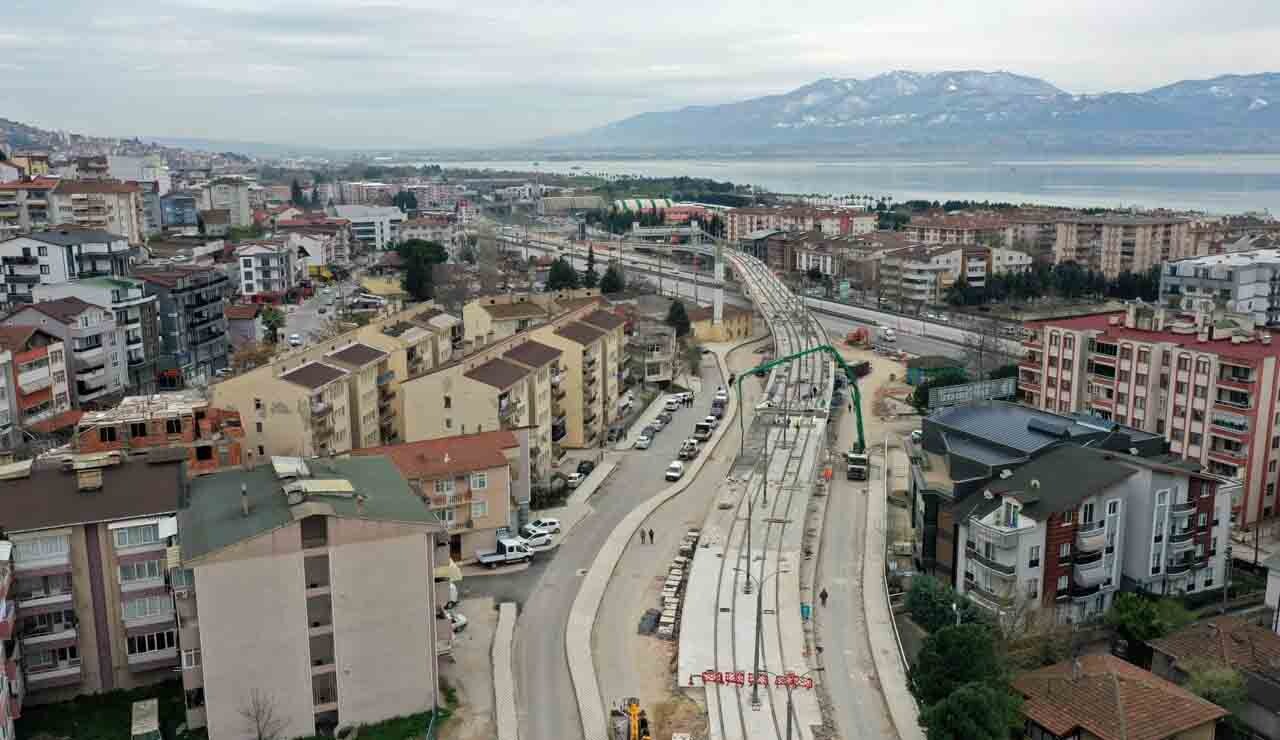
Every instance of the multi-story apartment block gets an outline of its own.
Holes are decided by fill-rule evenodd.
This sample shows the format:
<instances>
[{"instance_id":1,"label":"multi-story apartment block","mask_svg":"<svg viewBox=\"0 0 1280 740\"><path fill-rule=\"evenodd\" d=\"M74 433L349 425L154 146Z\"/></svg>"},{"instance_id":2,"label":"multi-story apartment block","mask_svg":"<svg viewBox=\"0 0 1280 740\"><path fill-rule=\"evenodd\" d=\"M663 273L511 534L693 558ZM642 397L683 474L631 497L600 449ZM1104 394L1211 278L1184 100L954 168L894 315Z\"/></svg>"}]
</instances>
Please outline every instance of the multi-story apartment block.
<instances>
[{"instance_id":1,"label":"multi-story apartment block","mask_svg":"<svg viewBox=\"0 0 1280 740\"><path fill-rule=\"evenodd\" d=\"M5 397L0 406L5 411L0 424L0 438L6 449L12 449L22 442L21 430L36 434L46 434L74 424L76 415L69 392L65 344L54 335L33 326L16 326L0 325L0 361L4 376L2 381Z\"/></svg>"},{"instance_id":2,"label":"multi-story apartment block","mask_svg":"<svg viewBox=\"0 0 1280 740\"><path fill-rule=\"evenodd\" d=\"M461 562L473 560L476 549L491 548L501 528L514 531L527 520L531 481L528 429L485 432L353 451L356 456L384 456L392 462L447 530L451 559Z\"/></svg>"},{"instance_id":3,"label":"multi-story apartment block","mask_svg":"<svg viewBox=\"0 0 1280 740\"><path fill-rule=\"evenodd\" d=\"M941 302L947 289L963 278L970 287L981 288L989 275L1024 272L1030 269L1034 259L1029 255L1013 249L972 245L974 246L909 247L884 253L878 264L879 295L888 303L903 306L918 306Z\"/></svg>"},{"instance_id":4,"label":"multi-story apartment block","mask_svg":"<svg viewBox=\"0 0 1280 740\"><path fill-rule=\"evenodd\" d=\"M1028 324L1031 334L1024 344L1027 354L1019 366L1019 399L1029 406L1066 413L1081 412L1119 422L1168 439L1172 453L1201 465L1213 474L1242 481L1240 497L1235 503L1236 524L1248 524L1274 515L1280 424L1277 414L1277 394L1280 389L1280 343L1272 343L1269 333L1256 331L1242 316L1238 322L1227 316L1180 316L1166 309L1132 306L1126 312L1093 315Z\"/></svg>"},{"instance_id":5,"label":"multi-story apartment block","mask_svg":"<svg viewBox=\"0 0 1280 740\"><path fill-rule=\"evenodd\" d=\"M350 396L348 407L351 414L351 431L352 447L370 447L393 443L400 440L397 419L397 377L388 360L388 353L361 343L354 343L325 354L324 360L331 365L345 369L349 376L348 384Z\"/></svg>"},{"instance_id":6,"label":"multi-story apartment block","mask_svg":"<svg viewBox=\"0 0 1280 740\"><path fill-rule=\"evenodd\" d=\"M176 532L176 512L186 479L180 455L156 453L132 461L117 453L23 461L6 467L0 489L4 529L13 546L14 585L11 593L21 634L7 645L21 649L27 705L63 701L78 695L132 688L171 679L180 661L171 589L167 580L167 543Z\"/></svg>"},{"instance_id":7,"label":"multi-story apartment block","mask_svg":"<svg viewBox=\"0 0 1280 740\"><path fill-rule=\"evenodd\" d=\"M127 367L121 360L125 353L125 330L118 325L112 312L74 297L30 304L0 319L0 324L17 332L29 332L34 329L56 340L66 351L65 364L71 366L63 383L70 392L70 406L80 407L90 403L100 403L124 393L129 383ZM55 398L50 410L58 411Z\"/></svg>"},{"instance_id":8,"label":"multi-story apartment block","mask_svg":"<svg viewBox=\"0 0 1280 740\"><path fill-rule=\"evenodd\" d=\"M159 353L157 298L148 291L146 283L133 277L94 277L58 284L37 285L33 294L37 301L54 301L59 299L75 297L93 305L104 307L113 313L116 326L124 329L123 345L118 358L112 348L108 347L110 367L115 369L116 363L127 368L129 389L136 393L148 394L156 390L156 365Z\"/></svg>"},{"instance_id":9,"label":"multi-story apartment block","mask_svg":"<svg viewBox=\"0 0 1280 740\"><path fill-rule=\"evenodd\" d=\"M397 185L373 181L344 181L339 184L339 193L343 204L359 206L389 201L401 188Z\"/></svg>"},{"instance_id":10,"label":"multi-story apartment block","mask_svg":"<svg viewBox=\"0 0 1280 740\"><path fill-rule=\"evenodd\" d=\"M1231 483L1173 462L1069 444L1054 447L1015 469L1004 469L981 490L956 507L956 537L957 589L973 598L975 602L1007 620L1024 620L1039 611L1050 610L1058 624L1091 620L1104 615L1119 589L1178 595L1223 587L1230 560L1227 551L1231 526Z\"/></svg>"},{"instance_id":11,"label":"multi-story apartment block","mask_svg":"<svg viewBox=\"0 0 1280 740\"><path fill-rule=\"evenodd\" d=\"M1023 251L1031 255L1037 264L1054 264L1054 248L1057 237L1057 223L1063 212L1045 211L1047 212L1021 211L1003 215L1006 223L1003 235L1003 243L1007 247Z\"/></svg>"},{"instance_id":12,"label":"multi-story apartment block","mask_svg":"<svg viewBox=\"0 0 1280 740\"><path fill-rule=\"evenodd\" d=\"M276 302L281 300L305 278L305 267L298 258L295 245L289 239L274 239L242 243L236 248L235 255L239 269L239 292L254 302Z\"/></svg>"},{"instance_id":13,"label":"multi-story apartment block","mask_svg":"<svg viewBox=\"0 0 1280 740\"><path fill-rule=\"evenodd\" d=\"M421 217L407 220L399 226L399 237L401 241L418 240L429 241L447 245L451 243L453 232L452 218L434 217Z\"/></svg>"},{"instance_id":14,"label":"multi-story apartment block","mask_svg":"<svg viewBox=\"0 0 1280 740\"><path fill-rule=\"evenodd\" d=\"M356 205L329 205L329 214L350 221L352 239L368 249L380 251L393 247L400 239L399 228L406 218L404 212L397 207Z\"/></svg>"},{"instance_id":15,"label":"multi-story apartment block","mask_svg":"<svg viewBox=\"0 0 1280 740\"><path fill-rule=\"evenodd\" d=\"M247 227L253 224L253 214L249 199L251 184L246 180L235 178L219 178L204 185L198 192L199 199L198 206L200 211L226 210L228 214L229 225L233 227Z\"/></svg>"},{"instance_id":16,"label":"multi-story apartment block","mask_svg":"<svg viewBox=\"0 0 1280 740\"><path fill-rule=\"evenodd\" d=\"M1258 249L1196 257L1169 263L1162 266L1160 281L1160 301L1169 309L1210 313L1221 310L1247 315L1258 325L1280 325L1280 249Z\"/></svg>"},{"instance_id":17,"label":"multi-story apartment block","mask_svg":"<svg viewBox=\"0 0 1280 740\"><path fill-rule=\"evenodd\" d=\"M11 307L16 304L29 303L34 300L35 286L59 284L78 279L101 276L125 276L129 274L129 242L124 236L95 229L64 228L57 230L38 232L0 242L0 261L3 265L3 272L0 276L3 286L0 299Z\"/></svg>"},{"instance_id":18,"label":"multi-story apartment block","mask_svg":"<svg viewBox=\"0 0 1280 740\"><path fill-rule=\"evenodd\" d=\"M968 245L997 242L1004 238L1007 222L999 216L953 213L949 214L935 214L912 217L910 221L902 227L907 237L929 245Z\"/></svg>"},{"instance_id":19,"label":"multi-story apartment block","mask_svg":"<svg viewBox=\"0 0 1280 740\"><path fill-rule=\"evenodd\" d=\"M553 294L511 294L487 296L474 300L464 305L462 314L465 338L469 346L478 347L515 335L547 321L561 310Z\"/></svg>"},{"instance_id":20,"label":"multi-story apartment block","mask_svg":"<svg viewBox=\"0 0 1280 740\"><path fill-rule=\"evenodd\" d=\"M604 412L603 422L606 429L619 415L619 402L622 388L627 374L625 353L627 340L625 331L627 322L624 318L610 311L598 309L584 316L583 323L604 333L600 348L601 352L602 403Z\"/></svg>"},{"instance_id":21,"label":"multi-story apartment block","mask_svg":"<svg viewBox=\"0 0 1280 740\"><path fill-rule=\"evenodd\" d=\"M425 712L442 705L437 679L437 654L448 651L452 636L443 608L448 601L447 584L433 582L438 545L443 545L443 527L389 459L377 456L336 459L273 458L271 464L244 471L224 471L193 479L179 515L181 565L173 571L174 593L168 608L176 609L188 727L207 727L210 739L242 737L246 707L269 707L283 738L334 734L337 729Z\"/></svg>"},{"instance_id":22,"label":"multi-story apartment block","mask_svg":"<svg viewBox=\"0 0 1280 740\"><path fill-rule=\"evenodd\" d=\"M16 235L47 228L57 223L50 202L50 194L60 181L52 178L37 178L35 179L0 183L0 239L7 239Z\"/></svg>"},{"instance_id":23,"label":"multi-story apartment block","mask_svg":"<svg viewBox=\"0 0 1280 740\"><path fill-rule=\"evenodd\" d=\"M191 191L183 190L170 192L160 196L161 221L164 228L169 229L193 229L199 226L199 196Z\"/></svg>"},{"instance_id":24,"label":"multi-story apartment block","mask_svg":"<svg viewBox=\"0 0 1280 740\"><path fill-rule=\"evenodd\" d=\"M611 399L604 394L605 362L605 331L582 321L571 321L550 325L534 330L533 335L539 341L560 351L561 356L558 388L563 397L559 397L552 428L553 453L558 460L563 448L592 448L602 446L608 422L607 414L615 408L616 399Z\"/></svg>"},{"instance_id":25,"label":"multi-story apartment block","mask_svg":"<svg viewBox=\"0 0 1280 740\"><path fill-rule=\"evenodd\" d=\"M636 327L635 334L629 346L629 353L635 357L640 368L639 378L645 383L666 383L673 380L677 349L677 341L674 328L662 323L651 321L644 321Z\"/></svg>"},{"instance_id":26,"label":"multi-story apartment block","mask_svg":"<svg viewBox=\"0 0 1280 740\"><path fill-rule=\"evenodd\" d=\"M137 270L136 275L156 297L159 319L159 351L157 359L157 381L159 386L168 389L205 385L217 371L228 366L230 339L227 332L224 297L230 283L226 273L211 267L172 265L161 268L144 268Z\"/></svg>"},{"instance_id":27,"label":"multi-story apartment block","mask_svg":"<svg viewBox=\"0 0 1280 740\"><path fill-rule=\"evenodd\" d=\"M762 207L735 208L726 212L727 231L727 239L735 242L753 232L769 230L792 231L818 231L827 236L862 234L874 231L876 227L876 216L867 212L848 209L827 209L792 206L766 208Z\"/></svg>"},{"instance_id":28,"label":"multi-story apartment block","mask_svg":"<svg viewBox=\"0 0 1280 740\"><path fill-rule=\"evenodd\" d=\"M321 219L303 219L299 218L277 222L276 231L286 235L298 245L300 252L306 250L305 264L309 267L314 266L322 270L321 274L333 268L345 268L351 264L351 235L350 224L342 219L327 218Z\"/></svg>"},{"instance_id":29,"label":"multi-story apartment block","mask_svg":"<svg viewBox=\"0 0 1280 740\"><path fill-rule=\"evenodd\" d=\"M187 451L187 469L190 474L199 475L227 467L240 467L242 459L243 430L238 412L214 407L200 392L186 391L123 398L118 406L107 410L85 412L76 425L71 447L77 452L85 455L119 450L128 454L144 454L149 448L181 448Z\"/></svg>"},{"instance_id":30,"label":"multi-story apartment block","mask_svg":"<svg viewBox=\"0 0 1280 740\"><path fill-rule=\"evenodd\" d=\"M74 225L81 228L107 231L122 236L132 245L145 243L143 204L141 189L136 183L126 183L107 180L97 181L61 180L50 194L51 215L54 223L61 225Z\"/></svg>"},{"instance_id":31,"label":"multi-story apartment block","mask_svg":"<svg viewBox=\"0 0 1280 740\"><path fill-rule=\"evenodd\" d=\"M1135 216L1111 214L1065 218L1058 221L1054 250L1055 263L1074 262L1083 267L1097 271L1112 280L1124 272L1142 273L1159 264L1195 256L1190 232L1191 224L1188 219L1170 216Z\"/></svg>"},{"instance_id":32,"label":"multi-story apartment block","mask_svg":"<svg viewBox=\"0 0 1280 740\"><path fill-rule=\"evenodd\" d=\"M20 717L25 695L25 679L20 665L21 651L17 643L19 632L17 625L14 586L13 543L6 538L0 538L0 739L12 740L16 737L14 721Z\"/></svg>"}]
</instances>

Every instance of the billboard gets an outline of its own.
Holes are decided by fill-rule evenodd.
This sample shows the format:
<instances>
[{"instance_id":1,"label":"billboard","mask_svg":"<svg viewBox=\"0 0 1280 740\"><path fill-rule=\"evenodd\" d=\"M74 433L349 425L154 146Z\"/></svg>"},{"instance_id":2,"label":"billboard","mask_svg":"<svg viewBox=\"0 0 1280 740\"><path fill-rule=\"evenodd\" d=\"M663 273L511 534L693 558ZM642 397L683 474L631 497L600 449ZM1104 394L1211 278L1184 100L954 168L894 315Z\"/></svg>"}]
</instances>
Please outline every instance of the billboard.
<instances>
[{"instance_id":1,"label":"billboard","mask_svg":"<svg viewBox=\"0 0 1280 740\"><path fill-rule=\"evenodd\" d=\"M929 409L983 400L1013 397L1016 393L1016 378L1010 377L993 380L981 381L938 388L931 388L929 392Z\"/></svg>"}]
</instances>

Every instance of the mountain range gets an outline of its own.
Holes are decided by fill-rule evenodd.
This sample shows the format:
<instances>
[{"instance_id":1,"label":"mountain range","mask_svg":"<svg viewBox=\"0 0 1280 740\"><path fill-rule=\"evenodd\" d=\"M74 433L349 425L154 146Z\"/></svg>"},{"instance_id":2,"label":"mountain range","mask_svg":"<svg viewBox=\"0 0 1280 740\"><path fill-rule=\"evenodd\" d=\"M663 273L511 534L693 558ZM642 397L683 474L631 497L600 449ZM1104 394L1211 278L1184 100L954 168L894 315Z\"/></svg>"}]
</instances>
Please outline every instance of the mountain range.
<instances>
[{"instance_id":1,"label":"mountain range","mask_svg":"<svg viewBox=\"0 0 1280 740\"><path fill-rule=\"evenodd\" d=\"M720 105L695 105L672 111L643 113L586 132L541 140L539 144L550 149L735 152L838 151L894 153L937 151L1061 152L1065 153L1280 152L1280 73L1221 76L1204 80L1187 80L1141 92L1116 92L1084 95L1069 93L1043 80L1002 71L967 71L927 73L895 71L864 79L825 78L789 92Z\"/></svg>"}]
</instances>

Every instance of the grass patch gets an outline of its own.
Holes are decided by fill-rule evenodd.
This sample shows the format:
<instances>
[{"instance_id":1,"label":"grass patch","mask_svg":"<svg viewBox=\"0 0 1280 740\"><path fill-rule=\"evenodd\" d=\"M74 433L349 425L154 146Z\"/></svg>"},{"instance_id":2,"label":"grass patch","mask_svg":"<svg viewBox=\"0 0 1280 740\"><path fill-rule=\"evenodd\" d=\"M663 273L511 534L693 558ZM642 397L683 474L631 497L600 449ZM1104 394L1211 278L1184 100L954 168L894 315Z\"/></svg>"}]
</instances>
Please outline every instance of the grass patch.
<instances>
[{"instance_id":1,"label":"grass patch","mask_svg":"<svg viewBox=\"0 0 1280 740\"><path fill-rule=\"evenodd\" d=\"M177 680L135 689L114 691L96 695L82 696L67 702L37 706L24 707L22 716L15 724L17 740L33 740L38 737L67 738L74 740L118 740L129 736L133 702L153 698L159 699L159 716L162 731L165 737L180 740L194 740L205 736L204 731L199 730L179 736L176 729L185 722L185 708L181 683Z\"/></svg>"}]
</instances>

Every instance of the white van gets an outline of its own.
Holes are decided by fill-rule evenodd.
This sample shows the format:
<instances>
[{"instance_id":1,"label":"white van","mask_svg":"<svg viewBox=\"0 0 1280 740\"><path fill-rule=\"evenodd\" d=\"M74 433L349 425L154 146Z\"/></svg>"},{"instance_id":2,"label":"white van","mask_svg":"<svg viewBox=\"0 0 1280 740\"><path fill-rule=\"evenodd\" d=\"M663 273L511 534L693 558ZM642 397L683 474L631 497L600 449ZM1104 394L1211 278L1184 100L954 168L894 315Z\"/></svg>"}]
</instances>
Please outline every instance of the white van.
<instances>
[{"instance_id":1,"label":"white van","mask_svg":"<svg viewBox=\"0 0 1280 740\"><path fill-rule=\"evenodd\" d=\"M878 336L882 341L891 342L896 342L896 333L894 329L887 327L881 327L878 332Z\"/></svg>"}]
</instances>

